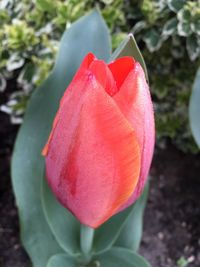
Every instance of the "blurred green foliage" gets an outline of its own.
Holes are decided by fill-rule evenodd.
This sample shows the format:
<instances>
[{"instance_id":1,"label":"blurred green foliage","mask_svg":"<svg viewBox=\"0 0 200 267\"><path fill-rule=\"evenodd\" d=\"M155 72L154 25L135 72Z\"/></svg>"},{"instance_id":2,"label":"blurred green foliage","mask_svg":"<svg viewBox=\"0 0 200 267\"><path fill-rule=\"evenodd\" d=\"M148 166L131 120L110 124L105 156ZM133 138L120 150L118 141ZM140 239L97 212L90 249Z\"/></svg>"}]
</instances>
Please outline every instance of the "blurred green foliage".
<instances>
[{"instance_id":1,"label":"blurred green foliage","mask_svg":"<svg viewBox=\"0 0 200 267\"><path fill-rule=\"evenodd\" d=\"M14 74L17 75L19 90L10 96L10 100L0 108L10 114L14 123L19 123L30 94L34 88L42 83L52 68L58 48L60 38L65 28L69 28L71 23L94 7L98 6L112 34L112 45L114 50L128 32L132 31L144 56L148 69L156 114L158 143L163 146L168 138L184 151L196 152L197 148L193 141L189 127L187 108L193 80L200 61L200 0L101 0L87 0L83 1L77 0L36 0L32 1L24 0L0 0L0 40L2 44L0 48L0 92L6 89L6 80Z\"/></svg>"}]
</instances>

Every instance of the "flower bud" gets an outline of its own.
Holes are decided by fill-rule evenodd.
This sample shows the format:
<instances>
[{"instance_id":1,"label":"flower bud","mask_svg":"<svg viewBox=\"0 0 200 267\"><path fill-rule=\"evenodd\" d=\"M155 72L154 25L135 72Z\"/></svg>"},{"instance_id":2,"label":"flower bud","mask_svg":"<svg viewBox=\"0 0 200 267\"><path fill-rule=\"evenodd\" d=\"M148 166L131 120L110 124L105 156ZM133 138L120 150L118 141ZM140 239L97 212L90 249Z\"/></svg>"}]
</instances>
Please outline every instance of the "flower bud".
<instances>
[{"instance_id":1,"label":"flower bud","mask_svg":"<svg viewBox=\"0 0 200 267\"><path fill-rule=\"evenodd\" d=\"M72 81L66 90L61 100L48 141L43 150L45 158L47 180L57 199L78 218L81 223L94 228L99 226L113 215L132 204L142 192L150 167L154 146L155 133L153 109L149 90L142 67L131 57L123 57L108 64L101 60L96 59L91 53L86 56Z\"/></svg>"}]
</instances>

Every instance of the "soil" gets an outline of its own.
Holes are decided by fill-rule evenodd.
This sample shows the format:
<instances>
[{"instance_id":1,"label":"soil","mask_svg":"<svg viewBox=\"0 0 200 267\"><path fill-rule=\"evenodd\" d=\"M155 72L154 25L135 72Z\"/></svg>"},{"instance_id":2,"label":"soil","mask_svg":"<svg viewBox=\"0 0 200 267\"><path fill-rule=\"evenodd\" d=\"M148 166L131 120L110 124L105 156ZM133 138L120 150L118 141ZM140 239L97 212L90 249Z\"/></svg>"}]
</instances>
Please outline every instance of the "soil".
<instances>
[{"instance_id":1,"label":"soil","mask_svg":"<svg viewBox=\"0 0 200 267\"><path fill-rule=\"evenodd\" d=\"M152 265L152 267L182 267L186 266L191 267L200 267L200 207L199 203L200 189L200 156L189 155L184 154L169 144L166 150L156 149L151 171L151 187L150 194L144 218L144 232L140 252ZM7 115L0 113L0 177L1 181L0 194L0 266L7 267L29 267L30 263L28 258L20 243L18 217L11 185L10 174L10 162L11 154L18 127L11 125ZM7 96L1 94L1 98L0 103L5 102ZM10 94L8 89L5 94Z\"/></svg>"},{"instance_id":2,"label":"soil","mask_svg":"<svg viewBox=\"0 0 200 267\"><path fill-rule=\"evenodd\" d=\"M196 156L182 153L172 146L168 146L167 150L156 150L151 170L151 186L150 193L144 219L144 227L143 240L141 246L141 254L152 263L152 267L173 267L177 266L184 267L200 267L200 207L199 203L200 197L200 155Z\"/></svg>"}]
</instances>

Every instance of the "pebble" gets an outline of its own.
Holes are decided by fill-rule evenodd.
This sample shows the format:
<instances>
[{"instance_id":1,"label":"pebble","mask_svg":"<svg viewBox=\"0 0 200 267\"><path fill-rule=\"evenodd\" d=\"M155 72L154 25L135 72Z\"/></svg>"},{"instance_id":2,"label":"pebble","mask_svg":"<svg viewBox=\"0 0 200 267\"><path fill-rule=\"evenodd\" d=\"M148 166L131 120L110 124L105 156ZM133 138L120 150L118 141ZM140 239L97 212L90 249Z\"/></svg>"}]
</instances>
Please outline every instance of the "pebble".
<instances>
[{"instance_id":1,"label":"pebble","mask_svg":"<svg viewBox=\"0 0 200 267\"><path fill-rule=\"evenodd\" d=\"M195 258L195 256L193 255L191 256L187 259L188 263L190 263L194 262Z\"/></svg>"},{"instance_id":2,"label":"pebble","mask_svg":"<svg viewBox=\"0 0 200 267\"><path fill-rule=\"evenodd\" d=\"M158 234L158 238L161 240L165 239L164 238L164 233L163 232L159 232Z\"/></svg>"}]
</instances>

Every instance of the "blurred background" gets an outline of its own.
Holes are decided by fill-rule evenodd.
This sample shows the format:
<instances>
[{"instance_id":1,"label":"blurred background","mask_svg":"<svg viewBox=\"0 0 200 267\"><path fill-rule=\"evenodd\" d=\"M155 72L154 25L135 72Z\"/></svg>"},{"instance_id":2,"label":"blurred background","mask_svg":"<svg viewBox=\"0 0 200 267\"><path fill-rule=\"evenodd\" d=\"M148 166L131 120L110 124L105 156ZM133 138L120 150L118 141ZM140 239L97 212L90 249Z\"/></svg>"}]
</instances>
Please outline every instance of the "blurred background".
<instances>
[{"instance_id":1,"label":"blurred background","mask_svg":"<svg viewBox=\"0 0 200 267\"><path fill-rule=\"evenodd\" d=\"M18 219L11 187L10 174L10 162L14 141L19 127L23 120L23 116L28 101L32 93L48 76L53 66L61 37L65 29L70 27L71 23L89 11L94 7L98 6L111 32L113 51L129 32L133 32L147 65L156 118L157 138L157 145L151 173L152 178L150 195L144 222L144 235L141 249L141 253L156 267L188 266L195 267L200 267L200 207L199 203L200 187L200 154L191 134L188 118L188 105L193 83L200 61L200 0L193 0L123 0L87 0L83 1L77 0L0 0L0 126L0 215L0 266L9 267L26 267L30 266L28 258L20 245Z\"/></svg>"}]
</instances>

